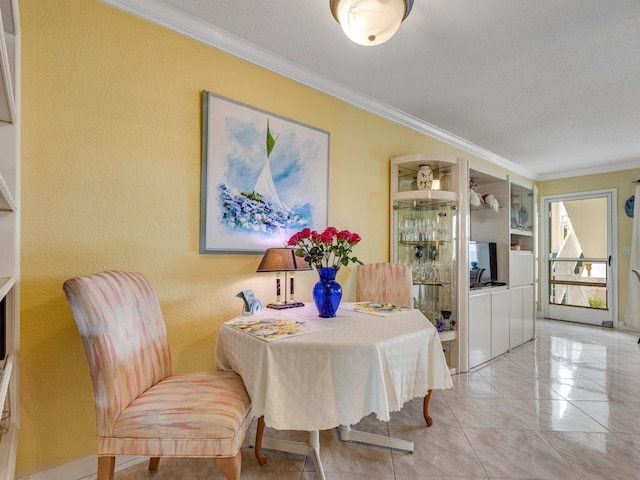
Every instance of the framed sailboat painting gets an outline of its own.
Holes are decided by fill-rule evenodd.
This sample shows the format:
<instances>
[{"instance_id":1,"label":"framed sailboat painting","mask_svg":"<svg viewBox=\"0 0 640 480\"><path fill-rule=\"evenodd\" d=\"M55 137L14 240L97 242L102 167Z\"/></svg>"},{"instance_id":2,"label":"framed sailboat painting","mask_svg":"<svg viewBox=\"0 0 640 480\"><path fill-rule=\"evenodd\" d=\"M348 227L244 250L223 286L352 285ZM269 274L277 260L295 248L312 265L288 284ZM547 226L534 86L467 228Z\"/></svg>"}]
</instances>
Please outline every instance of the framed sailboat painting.
<instances>
[{"instance_id":1,"label":"framed sailboat painting","mask_svg":"<svg viewBox=\"0 0 640 480\"><path fill-rule=\"evenodd\" d=\"M200 253L263 253L268 248L282 246L295 233L305 227L321 231L328 225L329 132L208 92L203 91Z\"/></svg>"}]
</instances>

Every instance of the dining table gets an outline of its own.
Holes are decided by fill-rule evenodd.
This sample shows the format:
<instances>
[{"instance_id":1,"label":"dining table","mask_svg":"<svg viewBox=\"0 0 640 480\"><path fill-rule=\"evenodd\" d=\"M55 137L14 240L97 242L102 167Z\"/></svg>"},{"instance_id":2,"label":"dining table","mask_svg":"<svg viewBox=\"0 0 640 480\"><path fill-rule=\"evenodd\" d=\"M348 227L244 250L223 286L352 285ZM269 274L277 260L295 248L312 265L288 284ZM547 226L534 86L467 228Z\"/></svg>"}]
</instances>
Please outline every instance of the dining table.
<instances>
[{"instance_id":1,"label":"dining table","mask_svg":"<svg viewBox=\"0 0 640 480\"><path fill-rule=\"evenodd\" d=\"M320 318L313 303L305 303L303 307L279 310L266 309L252 315L241 315L223 323L218 332L215 351L217 369L236 371L242 378L252 403L252 414L259 418L257 438L261 438L265 425L278 430L308 431L307 443L265 438L256 443L256 455L261 463L266 461L262 448L312 456L319 479L325 479L320 454L319 430L339 428L341 440L354 441L414 452L413 442L352 429L361 419L373 413L381 421L389 421L391 412L399 411L406 402L417 397L424 397L424 414L427 425L432 424L428 412L428 402L432 390L452 388L452 381L437 329L419 310L364 303L342 302L334 318Z\"/></svg>"}]
</instances>

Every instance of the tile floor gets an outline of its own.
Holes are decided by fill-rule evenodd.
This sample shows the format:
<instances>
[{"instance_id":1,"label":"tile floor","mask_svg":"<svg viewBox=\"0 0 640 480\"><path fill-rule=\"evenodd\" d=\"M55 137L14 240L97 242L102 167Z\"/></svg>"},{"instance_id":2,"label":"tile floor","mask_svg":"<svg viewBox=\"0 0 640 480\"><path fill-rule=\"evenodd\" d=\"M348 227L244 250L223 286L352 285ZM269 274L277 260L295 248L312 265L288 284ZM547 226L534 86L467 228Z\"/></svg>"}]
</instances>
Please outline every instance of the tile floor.
<instances>
[{"instance_id":1,"label":"tile floor","mask_svg":"<svg viewBox=\"0 0 640 480\"><path fill-rule=\"evenodd\" d=\"M387 423L378 422L374 417L366 417L356 428L413 440L417 446L413 454L384 448L340 441L336 430L321 431L321 455L327 480L536 479L584 479L623 480L640 479L640 348L637 335L620 331L547 320L537 320L537 339L468 373L453 375L454 389L433 392L430 409L435 424L428 429L422 420L420 399L411 401ZM250 447L243 447L242 480L317 480L311 459L304 456L265 450L269 458L267 466L260 468ZM146 473L146 463L138 464L116 473L115 480L155 479L206 480L225 479L210 460L164 460L155 474ZM265 435L304 441L307 435L300 432L278 432L268 429Z\"/></svg>"}]
</instances>

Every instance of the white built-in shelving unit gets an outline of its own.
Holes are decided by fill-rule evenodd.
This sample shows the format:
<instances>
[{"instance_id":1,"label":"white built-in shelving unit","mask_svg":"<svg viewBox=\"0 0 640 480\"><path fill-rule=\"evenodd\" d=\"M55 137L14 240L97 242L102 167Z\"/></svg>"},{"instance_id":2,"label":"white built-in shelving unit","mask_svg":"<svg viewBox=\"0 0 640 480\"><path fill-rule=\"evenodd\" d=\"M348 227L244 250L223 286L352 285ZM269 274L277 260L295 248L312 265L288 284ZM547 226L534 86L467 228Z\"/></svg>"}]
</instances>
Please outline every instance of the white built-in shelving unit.
<instances>
[{"instance_id":1,"label":"white built-in shelving unit","mask_svg":"<svg viewBox=\"0 0 640 480\"><path fill-rule=\"evenodd\" d=\"M453 155L415 154L392 158L390 176L390 257L392 262L413 266L414 307L422 310L426 317L435 324L442 319L442 310L450 310L454 326L439 333L452 372L466 372L533 339L535 334L536 232L536 189L534 185L514 180L507 173L480 166ZM469 242L495 243L496 272L494 281L471 287ZM432 188L419 189L417 183L422 165L427 165L433 174ZM481 198L480 204L470 200Z\"/></svg>"},{"instance_id":2,"label":"white built-in shelving unit","mask_svg":"<svg viewBox=\"0 0 640 480\"><path fill-rule=\"evenodd\" d=\"M496 210L484 204L469 209L469 239L478 242L496 243L497 276L496 281L502 285L492 284L469 290L468 345L468 367L473 368L533 339L535 334L535 288L536 198L535 186L511 180L507 174L476 167L472 165L468 173L475 190L483 199L490 195L496 199L499 206Z\"/></svg>"}]
</instances>

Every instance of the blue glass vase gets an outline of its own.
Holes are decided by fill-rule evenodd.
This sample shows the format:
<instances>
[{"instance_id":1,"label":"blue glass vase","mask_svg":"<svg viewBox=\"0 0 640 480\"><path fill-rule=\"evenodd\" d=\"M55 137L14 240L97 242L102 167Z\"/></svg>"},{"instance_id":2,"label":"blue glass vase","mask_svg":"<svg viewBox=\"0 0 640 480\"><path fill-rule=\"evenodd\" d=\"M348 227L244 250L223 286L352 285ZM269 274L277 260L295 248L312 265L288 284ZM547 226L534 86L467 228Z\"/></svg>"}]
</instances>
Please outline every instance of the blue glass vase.
<instances>
[{"instance_id":1,"label":"blue glass vase","mask_svg":"<svg viewBox=\"0 0 640 480\"><path fill-rule=\"evenodd\" d=\"M315 285L313 289L313 298L320 317L325 318L335 317L342 297L342 288L335 280L338 269L331 267L325 267L321 268L317 268L320 280Z\"/></svg>"}]
</instances>

